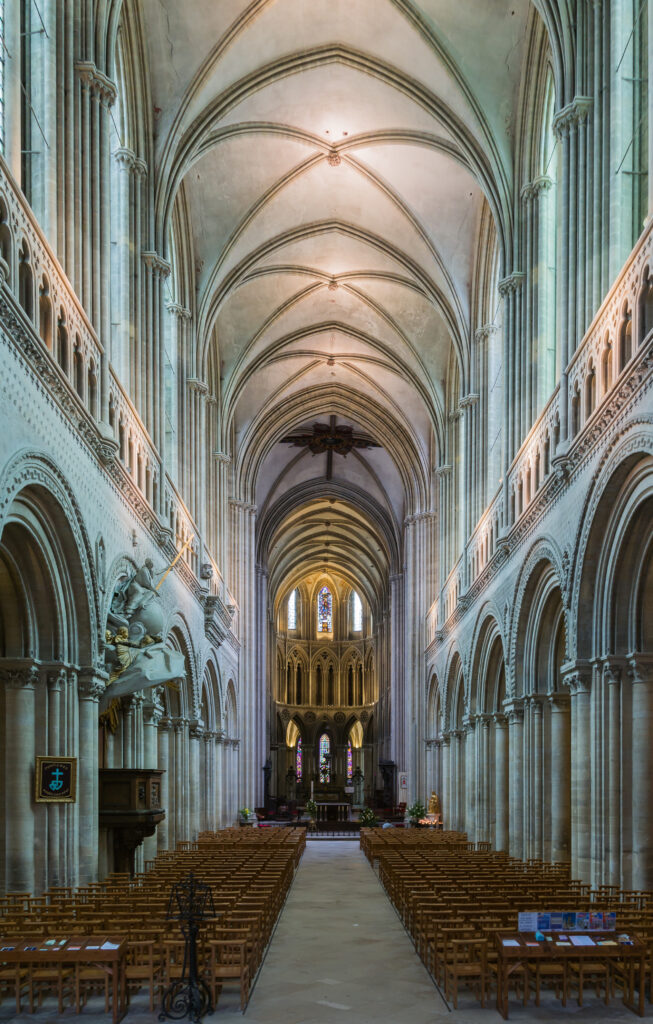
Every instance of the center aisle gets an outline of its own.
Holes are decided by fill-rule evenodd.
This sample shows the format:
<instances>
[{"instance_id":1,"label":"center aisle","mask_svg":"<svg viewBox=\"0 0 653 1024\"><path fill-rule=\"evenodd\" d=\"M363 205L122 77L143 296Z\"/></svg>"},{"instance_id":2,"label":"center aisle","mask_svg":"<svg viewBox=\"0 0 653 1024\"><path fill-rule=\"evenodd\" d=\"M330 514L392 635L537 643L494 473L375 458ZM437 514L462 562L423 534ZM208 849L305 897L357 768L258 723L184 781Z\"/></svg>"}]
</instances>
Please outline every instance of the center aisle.
<instances>
[{"instance_id":1,"label":"center aisle","mask_svg":"<svg viewBox=\"0 0 653 1024\"><path fill-rule=\"evenodd\" d=\"M326 1024L345 1020L357 1024L427 1024L452 1018L414 950L410 940L356 841L309 841L244 1019L259 1024ZM230 997L223 991L215 1021L243 1021L241 1014L222 1014Z\"/></svg>"}]
</instances>

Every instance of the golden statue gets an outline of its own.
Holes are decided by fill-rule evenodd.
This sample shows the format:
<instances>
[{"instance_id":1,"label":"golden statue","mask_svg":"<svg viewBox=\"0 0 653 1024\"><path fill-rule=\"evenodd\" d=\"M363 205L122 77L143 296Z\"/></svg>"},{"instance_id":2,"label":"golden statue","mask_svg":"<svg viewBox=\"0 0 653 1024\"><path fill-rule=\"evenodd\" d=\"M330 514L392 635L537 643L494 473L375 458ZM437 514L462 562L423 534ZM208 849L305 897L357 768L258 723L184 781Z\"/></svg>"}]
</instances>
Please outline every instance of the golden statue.
<instances>
[{"instance_id":1,"label":"golden statue","mask_svg":"<svg viewBox=\"0 0 653 1024\"><path fill-rule=\"evenodd\" d=\"M441 807L439 798L433 790L428 802L428 814L436 816L441 814Z\"/></svg>"}]
</instances>

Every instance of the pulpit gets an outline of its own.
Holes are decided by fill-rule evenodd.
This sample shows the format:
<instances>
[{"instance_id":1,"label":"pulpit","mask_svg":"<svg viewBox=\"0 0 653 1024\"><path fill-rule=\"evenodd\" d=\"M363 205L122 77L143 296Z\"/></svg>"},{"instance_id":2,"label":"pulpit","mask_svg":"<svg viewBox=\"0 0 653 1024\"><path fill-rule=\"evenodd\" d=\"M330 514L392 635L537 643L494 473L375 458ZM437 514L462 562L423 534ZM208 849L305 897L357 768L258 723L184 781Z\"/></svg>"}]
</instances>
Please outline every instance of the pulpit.
<instances>
[{"instance_id":1,"label":"pulpit","mask_svg":"<svg viewBox=\"0 0 653 1024\"><path fill-rule=\"evenodd\" d=\"M161 769L99 769L99 821L101 827L111 830L113 837L114 871L134 873L134 853L145 837L153 835L157 825L165 816L165 811L161 806Z\"/></svg>"}]
</instances>

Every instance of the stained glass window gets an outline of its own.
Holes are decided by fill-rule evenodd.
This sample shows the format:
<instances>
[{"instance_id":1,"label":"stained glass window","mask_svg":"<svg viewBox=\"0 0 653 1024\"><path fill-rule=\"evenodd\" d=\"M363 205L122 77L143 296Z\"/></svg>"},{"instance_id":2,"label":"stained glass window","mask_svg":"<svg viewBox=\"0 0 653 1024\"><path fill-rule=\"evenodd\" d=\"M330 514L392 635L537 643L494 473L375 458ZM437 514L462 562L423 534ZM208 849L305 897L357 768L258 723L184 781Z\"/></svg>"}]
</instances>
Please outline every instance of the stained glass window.
<instances>
[{"instance_id":1,"label":"stained glass window","mask_svg":"<svg viewBox=\"0 0 653 1024\"><path fill-rule=\"evenodd\" d=\"M287 613L287 627L289 630L293 630L297 628L297 591L295 588L292 592L288 600Z\"/></svg>"},{"instance_id":2,"label":"stained glass window","mask_svg":"<svg viewBox=\"0 0 653 1024\"><path fill-rule=\"evenodd\" d=\"M352 624L353 631L362 631L363 625L363 618L362 603L359 596L356 592L352 592L352 618L353 626Z\"/></svg>"},{"instance_id":3,"label":"stained glass window","mask_svg":"<svg viewBox=\"0 0 653 1024\"><path fill-rule=\"evenodd\" d=\"M318 598L318 633L332 633L332 596L328 587L324 587L319 591Z\"/></svg>"},{"instance_id":4,"label":"stained glass window","mask_svg":"<svg viewBox=\"0 0 653 1024\"><path fill-rule=\"evenodd\" d=\"M329 783L331 780L331 773L330 768L331 764L330 749L330 741L328 736L325 732L320 738L319 745L319 769L320 781L323 783Z\"/></svg>"},{"instance_id":5,"label":"stained glass window","mask_svg":"<svg viewBox=\"0 0 653 1024\"><path fill-rule=\"evenodd\" d=\"M351 740L349 739L347 749L347 780L351 781L353 777L353 752Z\"/></svg>"},{"instance_id":6,"label":"stained glass window","mask_svg":"<svg viewBox=\"0 0 653 1024\"><path fill-rule=\"evenodd\" d=\"M302 751L302 741L301 736L297 738L296 751L296 779L299 781L302 777L302 762L303 758Z\"/></svg>"}]
</instances>

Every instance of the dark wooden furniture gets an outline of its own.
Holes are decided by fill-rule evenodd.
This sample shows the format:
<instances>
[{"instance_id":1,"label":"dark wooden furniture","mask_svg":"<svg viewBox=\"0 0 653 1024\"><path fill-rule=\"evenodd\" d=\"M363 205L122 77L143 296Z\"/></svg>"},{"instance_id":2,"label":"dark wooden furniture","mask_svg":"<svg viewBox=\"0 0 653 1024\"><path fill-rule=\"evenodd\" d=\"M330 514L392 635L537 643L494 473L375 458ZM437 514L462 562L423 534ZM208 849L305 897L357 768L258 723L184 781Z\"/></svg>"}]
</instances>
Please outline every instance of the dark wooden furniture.
<instances>
[{"instance_id":1,"label":"dark wooden furniture","mask_svg":"<svg viewBox=\"0 0 653 1024\"><path fill-rule=\"evenodd\" d=\"M6 965L15 965L18 973L24 968L29 970L37 966L52 965L60 966L64 970L72 967L76 969L82 964L90 964L106 972L111 983L113 1024L118 1024L126 1012L125 981L125 961L127 950L127 942L122 938L82 936L77 938L69 937L63 946L48 947L43 937L21 940L15 943L10 940L0 940L0 962ZM101 948L107 944L111 944L112 948Z\"/></svg>"},{"instance_id":2,"label":"dark wooden furniture","mask_svg":"<svg viewBox=\"0 0 653 1024\"><path fill-rule=\"evenodd\" d=\"M159 769L140 769L99 769L99 817L101 826L113 831L114 871L134 873L134 853L145 837L153 835L157 825L166 816L161 804L161 778L163 771Z\"/></svg>"},{"instance_id":3,"label":"dark wooden furniture","mask_svg":"<svg viewBox=\"0 0 653 1024\"><path fill-rule=\"evenodd\" d=\"M626 968L625 975L631 979L623 998L624 1005L640 1016L644 1016L646 955L648 949L643 941L631 935L633 945L619 944L617 932L583 932L595 941L592 946L556 945L561 941L571 941L571 936L577 937L581 933L569 932L561 933L549 932L552 941L536 941L533 933L505 932L496 932L497 968L497 1009L504 1019L508 1019L508 987L510 976L516 969L523 968L532 972L538 964L546 963L567 966L585 961L605 964L609 970L613 964ZM615 942L615 945L596 945L599 940ZM506 946L505 941L516 942L517 945ZM634 995L635 987L638 993L637 1004Z\"/></svg>"}]
</instances>

